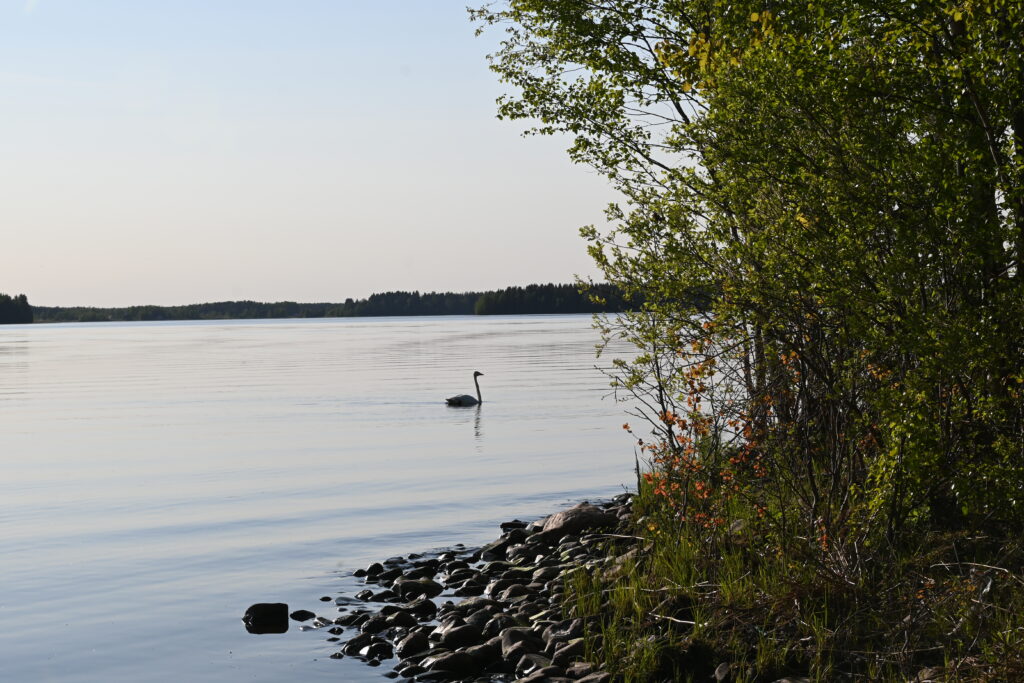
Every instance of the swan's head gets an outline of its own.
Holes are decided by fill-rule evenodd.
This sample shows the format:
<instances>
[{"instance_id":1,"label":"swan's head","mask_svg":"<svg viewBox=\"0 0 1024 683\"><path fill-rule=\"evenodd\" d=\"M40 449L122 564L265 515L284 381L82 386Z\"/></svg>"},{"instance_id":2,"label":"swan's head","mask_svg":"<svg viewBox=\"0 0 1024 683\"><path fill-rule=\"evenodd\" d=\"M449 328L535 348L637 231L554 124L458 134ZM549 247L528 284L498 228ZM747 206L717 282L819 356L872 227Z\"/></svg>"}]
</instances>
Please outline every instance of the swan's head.
<instances>
[{"instance_id":1,"label":"swan's head","mask_svg":"<svg viewBox=\"0 0 1024 683\"><path fill-rule=\"evenodd\" d=\"M474 378L478 377L479 376L483 376L483 373L482 373L478 371L474 371Z\"/></svg>"}]
</instances>

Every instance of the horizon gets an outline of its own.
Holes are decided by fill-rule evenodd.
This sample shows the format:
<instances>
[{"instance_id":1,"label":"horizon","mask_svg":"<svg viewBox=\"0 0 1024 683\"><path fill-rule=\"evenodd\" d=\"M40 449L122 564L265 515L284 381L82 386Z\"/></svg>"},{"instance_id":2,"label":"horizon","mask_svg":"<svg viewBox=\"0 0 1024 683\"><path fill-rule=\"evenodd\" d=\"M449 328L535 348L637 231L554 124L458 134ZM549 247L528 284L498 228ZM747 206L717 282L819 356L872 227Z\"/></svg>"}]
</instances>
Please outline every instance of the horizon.
<instances>
[{"instance_id":1,"label":"horizon","mask_svg":"<svg viewBox=\"0 0 1024 683\"><path fill-rule=\"evenodd\" d=\"M462 291L413 289L409 290L390 290L378 291L362 297L348 297L338 300L304 301L289 299L269 299L265 300L249 299L232 299L197 301L189 303L167 304L140 303L114 306L101 306L85 304L55 305L34 303L28 298L29 305L33 308L78 308L111 309L149 307L168 308L210 305L226 303L238 303L247 302L259 304L278 304L289 303L301 305L315 305L344 304L348 298L354 301L365 300L372 296L393 293L404 293L424 295L450 295L483 294L489 292L498 292L517 287L524 288L534 285L546 286L547 285L562 286L575 285L571 282L535 282L524 285L510 285L493 289L483 290L466 290ZM16 296L23 293L0 292L12 296ZM608 283L595 283L597 285L604 285Z\"/></svg>"},{"instance_id":2,"label":"horizon","mask_svg":"<svg viewBox=\"0 0 1024 683\"><path fill-rule=\"evenodd\" d=\"M504 91L484 59L501 37L490 32L478 38L462 4L401 2L397 8L310 0L288 3L254 0L243 7L186 0L169 7L116 0L88 5L51 0L0 0L0 101L5 111L5 153L0 172L7 194L0 208L0 221L8 228L0 261L0 292L22 293L48 307L123 307L136 305L173 306L178 301L341 301L383 291L481 291L597 275L577 228L604 222L604 207L616 197L604 177L568 161L566 137L521 138L522 126L497 120L494 100Z\"/></svg>"}]
</instances>

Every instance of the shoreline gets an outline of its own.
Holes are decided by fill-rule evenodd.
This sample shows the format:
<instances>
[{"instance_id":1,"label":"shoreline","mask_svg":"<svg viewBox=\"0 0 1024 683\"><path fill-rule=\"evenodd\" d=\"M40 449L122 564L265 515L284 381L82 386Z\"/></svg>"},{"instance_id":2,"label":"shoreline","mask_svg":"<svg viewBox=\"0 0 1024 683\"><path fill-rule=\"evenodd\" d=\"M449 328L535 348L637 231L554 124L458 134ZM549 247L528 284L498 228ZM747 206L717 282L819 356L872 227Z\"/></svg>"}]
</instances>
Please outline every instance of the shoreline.
<instances>
[{"instance_id":1,"label":"shoreline","mask_svg":"<svg viewBox=\"0 0 1024 683\"><path fill-rule=\"evenodd\" d=\"M392 666L384 677L418 681L564 682L607 683L613 678L587 659L595 644L583 639L587 620L574 616L563 602L565 588L576 572L608 571L635 555L637 538L630 535L633 494L625 493L596 504L584 502L529 523L514 519L500 524L502 535L479 549L457 544L434 553L416 553L388 558L352 572L351 576L360 581L361 591L321 597L321 607L292 610L280 603L252 605L243 619L251 633L280 633L297 624L300 630L323 634L336 650L331 659L354 658L371 667Z\"/></svg>"}]
</instances>

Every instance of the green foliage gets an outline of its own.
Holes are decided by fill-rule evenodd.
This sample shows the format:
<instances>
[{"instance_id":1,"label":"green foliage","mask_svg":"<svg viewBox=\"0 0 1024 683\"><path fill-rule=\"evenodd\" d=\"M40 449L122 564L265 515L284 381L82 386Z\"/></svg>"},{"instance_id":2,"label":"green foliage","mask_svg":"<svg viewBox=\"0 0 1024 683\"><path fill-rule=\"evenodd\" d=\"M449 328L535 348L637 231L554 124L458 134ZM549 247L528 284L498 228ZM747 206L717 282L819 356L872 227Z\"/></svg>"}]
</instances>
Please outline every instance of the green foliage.
<instances>
[{"instance_id":1,"label":"green foliage","mask_svg":"<svg viewBox=\"0 0 1024 683\"><path fill-rule=\"evenodd\" d=\"M845 672L873 679L913 677L915 665L945 666L951 677L1019 678L1020 656L1000 661L1022 633L1018 606L1002 611L970 564L999 566L1002 605L1021 605L1019 539L1024 520L1024 4L1002 0L807 0L764 3L717 0L509 0L470 12L482 29L505 30L491 66L514 92L499 101L499 116L536 121L531 133L571 135L570 156L608 177L624 198L608 209L610 229L582 229L604 277L643 306L601 324L605 337L627 339L639 349L634 360L614 362L613 385L638 405L637 449L648 465L655 547L649 580L704 607L718 649L750 654L760 675L809 672L824 680ZM700 583L715 585L712 601L700 602ZM932 563L925 540L945 544ZM735 528L751 530L742 547L732 536ZM707 293L705 305L694 305L694 291Z\"/></svg>"},{"instance_id":2,"label":"green foliage","mask_svg":"<svg viewBox=\"0 0 1024 683\"><path fill-rule=\"evenodd\" d=\"M626 0L606 5L576 0L514 0L471 12L482 27L504 28L505 39L491 66L517 92L498 101L500 116L538 121L533 133L567 132L574 140L569 155L606 175L623 194L623 204L609 208L612 230L583 229L593 255L610 282L644 303L638 311L605 323L605 334L629 339L642 351L634 362L619 364L615 385L640 399L655 436L644 444L662 468L681 452L678 427L662 416L711 415L708 484L720 475L726 444L739 437L761 469L730 467L748 504L778 511L772 531L782 546L798 538L818 539L839 574L856 567L848 548L891 541L918 523L957 527L977 519L1024 520L1024 427L1020 384L1024 353L1024 274L1019 267L1024 244L1024 5L994 0L959 3L842 0L758 3L711 0ZM692 291L709 292L708 306L694 306ZM712 363L714 376L693 382Z\"/></svg>"}]
</instances>

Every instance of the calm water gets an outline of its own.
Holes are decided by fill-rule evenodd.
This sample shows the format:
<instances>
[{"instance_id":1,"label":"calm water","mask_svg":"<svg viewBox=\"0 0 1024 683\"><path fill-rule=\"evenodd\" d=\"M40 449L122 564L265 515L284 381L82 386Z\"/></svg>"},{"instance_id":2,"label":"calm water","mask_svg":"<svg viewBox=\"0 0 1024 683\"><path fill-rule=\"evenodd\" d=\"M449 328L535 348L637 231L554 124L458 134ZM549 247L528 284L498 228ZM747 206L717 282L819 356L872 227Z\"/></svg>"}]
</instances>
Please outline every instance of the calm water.
<instances>
[{"instance_id":1,"label":"calm water","mask_svg":"<svg viewBox=\"0 0 1024 683\"><path fill-rule=\"evenodd\" d=\"M621 429L623 408L607 397L607 380L596 370L590 316L521 316L0 326L0 672L10 681L218 680L382 680L382 669L326 658L334 650L319 631L257 636L246 634L239 617L254 602L279 602L332 614L317 599L352 586L351 571L380 558L459 543L480 544L498 536L497 522L516 517L532 519L580 499L612 496L633 480L631 442ZM443 396L473 392L472 370L480 369L484 404L478 409L447 408Z\"/></svg>"}]
</instances>

